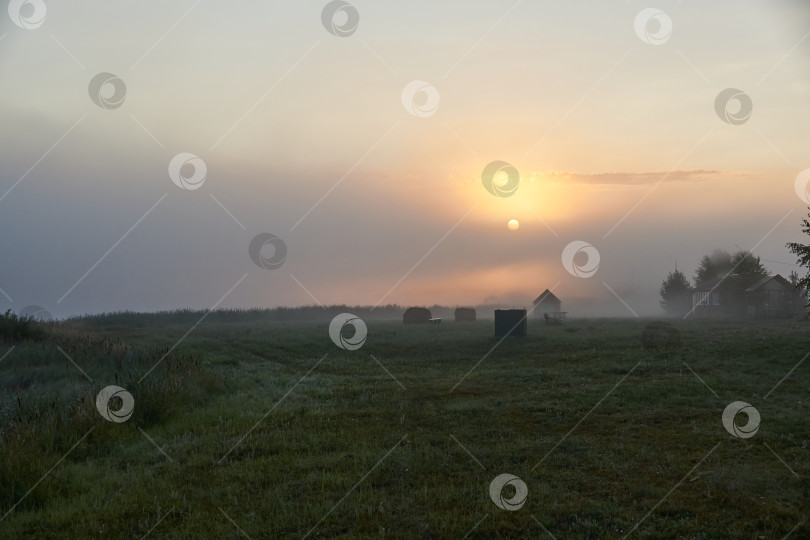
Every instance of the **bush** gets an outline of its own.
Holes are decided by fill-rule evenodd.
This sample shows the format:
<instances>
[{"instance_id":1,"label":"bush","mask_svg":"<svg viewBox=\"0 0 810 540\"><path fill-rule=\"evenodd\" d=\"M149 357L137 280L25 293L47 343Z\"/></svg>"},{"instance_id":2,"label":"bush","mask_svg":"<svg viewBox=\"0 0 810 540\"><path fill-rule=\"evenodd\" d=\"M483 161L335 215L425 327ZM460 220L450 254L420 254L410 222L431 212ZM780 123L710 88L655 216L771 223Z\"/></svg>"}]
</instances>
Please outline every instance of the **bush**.
<instances>
[{"instance_id":1,"label":"bush","mask_svg":"<svg viewBox=\"0 0 810 540\"><path fill-rule=\"evenodd\" d=\"M7 343L14 343L27 340L35 341L42 340L45 336L45 330L40 321L30 316L19 316L9 309L4 314L0 315L0 341Z\"/></svg>"}]
</instances>

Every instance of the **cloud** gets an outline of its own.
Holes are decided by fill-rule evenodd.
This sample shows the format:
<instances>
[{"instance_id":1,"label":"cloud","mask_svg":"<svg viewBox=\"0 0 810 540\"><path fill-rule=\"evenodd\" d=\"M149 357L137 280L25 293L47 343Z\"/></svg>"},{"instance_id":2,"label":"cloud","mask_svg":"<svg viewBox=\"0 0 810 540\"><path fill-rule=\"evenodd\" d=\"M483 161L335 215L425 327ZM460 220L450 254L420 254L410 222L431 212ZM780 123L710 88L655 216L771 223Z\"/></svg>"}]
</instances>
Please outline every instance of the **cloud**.
<instances>
[{"instance_id":1,"label":"cloud","mask_svg":"<svg viewBox=\"0 0 810 540\"><path fill-rule=\"evenodd\" d=\"M696 169L692 170L658 171L633 173L623 172L581 173L573 172L557 171L534 173L532 177L534 179L563 183L587 184L596 185L652 185L662 181L669 182L707 182L705 181L727 179L731 176L737 176L744 173L732 173L725 171Z\"/></svg>"}]
</instances>

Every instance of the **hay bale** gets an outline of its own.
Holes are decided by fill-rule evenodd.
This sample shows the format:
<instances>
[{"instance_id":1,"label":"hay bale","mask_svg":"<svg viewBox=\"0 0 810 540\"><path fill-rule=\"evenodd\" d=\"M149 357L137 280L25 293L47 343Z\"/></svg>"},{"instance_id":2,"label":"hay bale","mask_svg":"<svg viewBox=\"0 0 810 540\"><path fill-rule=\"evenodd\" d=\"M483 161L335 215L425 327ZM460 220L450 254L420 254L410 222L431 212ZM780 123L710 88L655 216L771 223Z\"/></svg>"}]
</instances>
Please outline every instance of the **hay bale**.
<instances>
[{"instance_id":1,"label":"hay bale","mask_svg":"<svg viewBox=\"0 0 810 540\"><path fill-rule=\"evenodd\" d=\"M454 320L457 322L476 322L476 312L474 308L468 308L460 307L455 309L454 316Z\"/></svg>"},{"instance_id":2,"label":"hay bale","mask_svg":"<svg viewBox=\"0 0 810 540\"><path fill-rule=\"evenodd\" d=\"M404 312L403 319L403 324L428 324L432 316L429 309L422 307L410 307Z\"/></svg>"},{"instance_id":3,"label":"hay bale","mask_svg":"<svg viewBox=\"0 0 810 540\"><path fill-rule=\"evenodd\" d=\"M501 337L509 335L519 337L527 336L527 309L509 309L503 310L495 309L495 337Z\"/></svg>"}]
</instances>

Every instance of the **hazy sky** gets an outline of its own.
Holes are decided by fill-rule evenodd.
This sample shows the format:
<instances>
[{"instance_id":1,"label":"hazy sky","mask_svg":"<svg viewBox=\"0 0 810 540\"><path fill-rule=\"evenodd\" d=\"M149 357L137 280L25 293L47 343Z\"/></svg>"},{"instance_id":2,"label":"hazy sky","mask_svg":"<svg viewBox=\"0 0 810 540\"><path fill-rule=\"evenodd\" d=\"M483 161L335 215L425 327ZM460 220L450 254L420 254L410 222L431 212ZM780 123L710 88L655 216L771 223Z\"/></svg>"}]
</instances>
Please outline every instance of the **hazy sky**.
<instances>
[{"instance_id":1,"label":"hazy sky","mask_svg":"<svg viewBox=\"0 0 810 540\"><path fill-rule=\"evenodd\" d=\"M36 303L58 316L84 312L192 308L266 306L329 303L469 304L495 298L520 305L548 287L564 300L593 296L593 313L658 314L658 285L675 264L690 276L702 255L716 249L754 249L771 271L786 274L795 267L784 242L802 240L799 223L807 207L795 190L795 178L810 165L810 5L796 1L639 2L447 1L376 2L356 0L334 15L335 35L321 21L327 1L102 1L44 2L10 6L19 18L0 10L0 254L0 307L17 309ZM482 184L482 170L496 159L513 165L520 175L519 189L510 198L491 195ZM249 256L250 241L261 233L275 234L287 245L287 257L278 269L261 269ZM573 241L588 242L599 254L599 269L590 277L577 277L563 267L562 252ZM196 154L207 169L203 183L184 190L170 179L169 163L179 153ZM728 103L731 124L718 115L715 98L726 88L739 89L754 107L747 121L739 99ZM108 84L91 100L90 81L100 73L114 73L127 87L118 96ZM402 100L410 81L424 81L428 90ZM360 15L357 29L350 28L352 8ZM506 228L510 218L521 222L518 231ZM582 253L574 264L588 266Z\"/></svg>"}]
</instances>

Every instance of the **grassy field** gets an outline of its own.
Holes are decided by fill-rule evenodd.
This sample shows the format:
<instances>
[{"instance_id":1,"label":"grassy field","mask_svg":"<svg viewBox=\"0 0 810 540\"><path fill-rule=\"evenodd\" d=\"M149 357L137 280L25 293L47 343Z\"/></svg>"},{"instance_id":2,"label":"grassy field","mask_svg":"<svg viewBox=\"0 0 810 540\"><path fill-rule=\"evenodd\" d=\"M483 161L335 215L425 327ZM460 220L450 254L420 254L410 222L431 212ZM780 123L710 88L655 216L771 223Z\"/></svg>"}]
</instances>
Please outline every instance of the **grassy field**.
<instances>
[{"instance_id":1,"label":"grassy field","mask_svg":"<svg viewBox=\"0 0 810 540\"><path fill-rule=\"evenodd\" d=\"M791 371L810 350L810 327L804 322L675 321L658 333L648 331L649 320L576 320L555 328L531 321L528 337L499 341L492 336L492 321L419 327L368 320L368 340L359 351L338 349L328 335L329 316L320 322L277 322L254 316L223 322L213 317L192 330L194 315L185 320L146 315L74 320L50 325L46 340L0 345L0 405L0 537L127 538L416 538L696 538L810 538L810 460L810 361ZM125 387L135 399L134 415L124 423L107 422L96 410L95 395L111 383ZM750 403L762 414L758 433L749 439L732 437L720 421L725 406L737 400ZM525 505L517 511L501 510L489 496L490 482L504 472L518 476L529 489Z\"/></svg>"}]
</instances>

